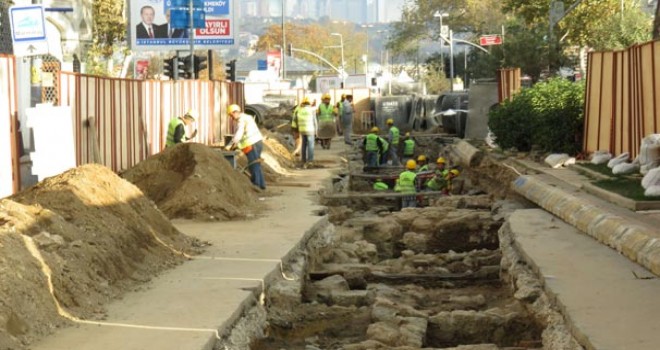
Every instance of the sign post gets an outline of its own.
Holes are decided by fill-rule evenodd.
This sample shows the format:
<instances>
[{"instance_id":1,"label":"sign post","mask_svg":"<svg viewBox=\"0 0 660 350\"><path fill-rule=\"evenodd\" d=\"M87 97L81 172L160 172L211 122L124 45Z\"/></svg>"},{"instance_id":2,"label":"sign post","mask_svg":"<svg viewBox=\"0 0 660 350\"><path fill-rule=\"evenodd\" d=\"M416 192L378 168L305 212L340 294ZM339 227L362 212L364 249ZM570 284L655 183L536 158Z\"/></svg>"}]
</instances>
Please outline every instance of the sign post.
<instances>
[{"instance_id":1,"label":"sign post","mask_svg":"<svg viewBox=\"0 0 660 350\"><path fill-rule=\"evenodd\" d=\"M13 49L14 55L19 57L44 55L49 53L45 27L44 10L43 6L39 5L34 5L30 6L13 6L9 8L9 17L11 26Z\"/></svg>"}]
</instances>

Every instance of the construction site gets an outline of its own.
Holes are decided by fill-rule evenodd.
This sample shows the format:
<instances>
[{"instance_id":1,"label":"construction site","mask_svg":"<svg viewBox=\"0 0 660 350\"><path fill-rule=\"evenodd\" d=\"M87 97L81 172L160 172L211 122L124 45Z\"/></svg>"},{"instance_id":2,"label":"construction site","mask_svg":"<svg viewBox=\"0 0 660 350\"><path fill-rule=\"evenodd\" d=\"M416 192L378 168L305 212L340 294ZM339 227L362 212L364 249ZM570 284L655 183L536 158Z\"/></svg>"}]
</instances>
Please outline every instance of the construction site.
<instances>
[{"instance_id":1,"label":"construction site","mask_svg":"<svg viewBox=\"0 0 660 350\"><path fill-rule=\"evenodd\" d=\"M365 169L361 147L345 145L337 138L331 149L317 149L314 166L303 170L284 134L265 132L265 147L262 159L268 190L254 188L245 172L245 156L237 157L235 168L216 148L190 142L170 147L118 174L101 165L87 164L50 178L0 201L0 349L409 349L655 349L660 342L656 327L659 255L654 250L660 216L654 210L638 214L580 190L590 177L572 168L552 169L541 163L537 154L506 154L444 134L417 133L418 154L445 158L461 171L450 194L418 193L419 208L400 209L401 196L393 191L374 192L371 188L374 176L388 178L401 168Z\"/></svg>"}]
</instances>

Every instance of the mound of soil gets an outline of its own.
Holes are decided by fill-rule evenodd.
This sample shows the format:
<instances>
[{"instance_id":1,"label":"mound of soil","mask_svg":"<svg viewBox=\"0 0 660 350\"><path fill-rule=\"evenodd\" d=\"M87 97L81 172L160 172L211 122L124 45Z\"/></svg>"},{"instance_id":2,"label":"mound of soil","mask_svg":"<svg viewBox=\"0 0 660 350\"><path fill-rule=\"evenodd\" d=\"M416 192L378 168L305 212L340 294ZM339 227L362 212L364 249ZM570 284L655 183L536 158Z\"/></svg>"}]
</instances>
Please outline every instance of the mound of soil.
<instances>
[{"instance_id":1,"label":"mound of soil","mask_svg":"<svg viewBox=\"0 0 660 350\"><path fill-rule=\"evenodd\" d=\"M154 155L123 173L122 177L139 187L143 192L157 204L158 208L170 218L182 218L200 220L228 220L245 218L259 210L256 193L261 191L253 186L247 177L236 170L217 151L202 144L190 143L182 143Z\"/></svg>"},{"instance_id":2,"label":"mound of soil","mask_svg":"<svg viewBox=\"0 0 660 350\"><path fill-rule=\"evenodd\" d=\"M177 250L192 254L197 253L198 242L180 233L138 188L114 174L110 169L97 165L85 165L48 179L26 190L0 202L0 349L20 349L70 322L59 315L39 259L39 254L52 273L54 296L66 312L81 319L103 319L107 302L149 280L160 272L182 262L184 258ZM33 244L38 253L32 254L27 247Z\"/></svg>"}]
</instances>

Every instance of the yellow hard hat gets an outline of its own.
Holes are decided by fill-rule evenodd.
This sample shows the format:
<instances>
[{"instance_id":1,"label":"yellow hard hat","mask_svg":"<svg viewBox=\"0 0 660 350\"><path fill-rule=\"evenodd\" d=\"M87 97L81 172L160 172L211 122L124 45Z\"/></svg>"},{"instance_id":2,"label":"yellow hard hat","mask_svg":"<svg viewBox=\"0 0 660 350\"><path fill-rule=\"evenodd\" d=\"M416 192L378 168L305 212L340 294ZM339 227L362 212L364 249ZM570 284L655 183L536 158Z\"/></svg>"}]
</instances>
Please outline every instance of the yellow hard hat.
<instances>
[{"instance_id":1,"label":"yellow hard hat","mask_svg":"<svg viewBox=\"0 0 660 350\"><path fill-rule=\"evenodd\" d=\"M406 169L412 170L416 169L417 164L415 160L414 160L411 159L406 162Z\"/></svg>"},{"instance_id":2,"label":"yellow hard hat","mask_svg":"<svg viewBox=\"0 0 660 350\"><path fill-rule=\"evenodd\" d=\"M330 94L327 93L323 95L321 99L324 100L330 100L331 98Z\"/></svg>"},{"instance_id":3,"label":"yellow hard hat","mask_svg":"<svg viewBox=\"0 0 660 350\"><path fill-rule=\"evenodd\" d=\"M344 93L342 93L341 96L342 99L346 97L346 94Z\"/></svg>"},{"instance_id":4,"label":"yellow hard hat","mask_svg":"<svg viewBox=\"0 0 660 350\"><path fill-rule=\"evenodd\" d=\"M184 118L187 118L192 120L194 122L198 115L196 111L197 110L192 109L190 109L184 114Z\"/></svg>"},{"instance_id":5,"label":"yellow hard hat","mask_svg":"<svg viewBox=\"0 0 660 350\"><path fill-rule=\"evenodd\" d=\"M405 135L406 137L410 137L410 132L406 132Z\"/></svg>"},{"instance_id":6,"label":"yellow hard hat","mask_svg":"<svg viewBox=\"0 0 660 350\"><path fill-rule=\"evenodd\" d=\"M446 162L445 158L441 157L438 157L436 163L438 164L442 164L446 163Z\"/></svg>"},{"instance_id":7,"label":"yellow hard hat","mask_svg":"<svg viewBox=\"0 0 660 350\"><path fill-rule=\"evenodd\" d=\"M388 118L390 119L387 119L386 124L391 125L395 124L394 123L394 120L392 118Z\"/></svg>"},{"instance_id":8,"label":"yellow hard hat","mask_svg":"<svg viewBox=\"0 0 660 350\"><path fill-rule=\"evenodd\" d=\"M453 169L448 172L454 175L454 176L458 176L460 175L460 171L456 169Z\"/></svg>"},{"instance_id":9,"label":"yellow hard hat","mask_svg":"<svg viewBox=\"0 0 660 350\"><path fill-rule=\"evenodd\" d=\"M237 104L233 104L229 106L227 110L228 114L231 114L237 111L240 112L241 110L241 109Z\"/></svg>"},{"instance_id":10,"label":"yellow hard hat","mask_svg":"<svg viewBox=\"0 0 660 350\"><path fill-rule=\"evenodd\" d=\"M310 100L308 96L305 96L302 100L301 104L306 104L304 103L310 104Z\"/></svg>"},{"instance_id":11,"label":"yellow hard hat","mask_svg":"<svg viewBox=\"0 0 660 350\"><path fill-rule=\"evenodd\" d=\"M370 132L374 133L378 133L379 132L379 128L375 126L373 127L372 128Z\"/></svg>"},{"instance_id":12,"label":"yellow hard hat","mask_svg":"<svg viewBox=\"0 0 660 350\"><path fill-rule=\"evenodd\" d=\"M419 155L417 159L418 162L426 161L427 159L425 155Z\"/></svg>"}]
</instances>

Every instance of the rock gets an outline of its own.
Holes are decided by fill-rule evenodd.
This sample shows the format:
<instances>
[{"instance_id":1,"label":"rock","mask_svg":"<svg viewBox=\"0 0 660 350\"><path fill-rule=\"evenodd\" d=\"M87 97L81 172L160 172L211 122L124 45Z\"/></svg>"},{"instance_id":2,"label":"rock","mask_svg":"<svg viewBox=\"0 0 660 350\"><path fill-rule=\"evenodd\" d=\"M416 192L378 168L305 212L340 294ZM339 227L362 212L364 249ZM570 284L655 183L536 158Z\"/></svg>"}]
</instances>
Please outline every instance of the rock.
<instances>
[{"instance_id":1,"label":"rock","mask_svg":"<svg viewBox=\"0 0 660 350\"><path fill-rule=\"evenodd\" d=\"M375 340L390 346L397 346L400 336L398 325L392 322L377 322L369 325L366 335L369 340Z\"/></svg>"},{"instance_id":2,"label":"rock","mask_svg":"<svg viewBox=\"0 0 660 350\"><path fill-rule=\"evenodd\" d=\"M404 233L402 241L406 248L413 251L418 253L422 253L426 252L428 239L428 235L418 233L410 231Z\"/></svg>"},{"instance_id":3,"label":"rock","mask_svg":"<svg viewBox=\"0 0 660 350\"><path fill-rule=\"evenodd\" d=\"M368 305L373 301L374 297L374 293L372 291L371 293L365 290L350 290L346 291L338 290L334 290L330 292L330 300L332 304L342 306L364 306Z\"/></svg>"},{"instance_id":4,"label":"rock","mask_svg":"<svg viewBox=\"0 0 660 350\"><path fill-rule=\"evenodd\" d=\"M51 235L48 231L43 231L38 234L32 237L35 242L39 248L50 251L56 248L60 247L65 244L64 238L56 234Z\"/></svg>"},{"instance_id":5,"label":"rock","mask_svg":"<svg viewBox=\"0 0 660 350\"><path fill-rule=\"evenodd\" d=\"M465 308L469 308L476 309L483 307L486 303L486 299L481 293L476 295L452 295L449 297L449 301L460 305Z\"/></svg>"},{"instance_id":6,"label":"rock","mask_svg":"<svg viewBox=\"0 0 660 350\"><path fill-rule=\"evenodd\" d=\"M301 293L301 286L300 282L292 281L278 281L271 285L266 294L268 299L268 304L286 308L298 305L302 302Z\"/></svg>"},{"instance_id":7,"label":"rock","mask_svg":"<svg viewBox=\"0 0 660 350\"><path fill-rule=\"evenodd\" d=\"M412 306L403 304L398 304L388 299L378 296L372 306L371 316L373 320L382 321L391 321L398 317L413 317L426 319L428 315L426 311L420 311L413 308Z\"/></svg>"},{"instance_id":8,"label":"rock","mask_svg":"<svg viewBox=\"0 0 660 350\"><path fill-rule=\"evenodd\" d=\"M333 275L320 281L314 283L314 287L316 291L316 295L321 299L325 301L330 301L331 297L331 293L334 291L348 291L349 287L348 283L342 276L338 275Z\"/></svg>"},{"instance_id":9,"label":"rock","mask_svg":"<svg viewBox=\"0 0 660 350\"><path fill-rule=\"evenodd\" d=\"M535 278L527 274L521 274L516 281L516 285L517 289L514 294L514 298L525 302L532 303L542 294L542 288L539 281Z\"/></svg>"},{"instance_id":10,"label":"rock","mask_svg":"<svg viewBox=\"0 0 660 350\"><path fill-rule=\"evenodd\" d=\"M364 350L385 349L389 349L390 347L382 343L375 340L367 340L360 343L344 345L342 348L345 350Z\"/></svg>"},{"instance_id":11,"label":"rock","mask_svg":"<svg viewBox=\"0 0 660 350\"><path fill-rule=\"evenodd\" d=\"M378 251L376 245L363 240L361 240L354 243L355 248L354 252L356 256L357 256L361 263L378 263Z\"/></svg>"},{"instance_id":12,"label":"rock","mask_svg":"<svg viewBox=\"0 0 660 350\"><path fill-rule=\"evenodd\" d=\"M394 256L395 245L402 235L402 226L395 220L388 218L375 218L370 222L365 223L363 230L364 239L371 243L375 244L378 250L378 254L381 259L385 259Z\"/></svg>"},{"instance_id":13,"label":"rock","mask_svg":"<svg viewBox=\"0 0 660 350\"><path fill-rule=\"evenodd\" d=\"M409 317L402 317L400 320L400 326L399 330L401 335L399 341L398 345L409 346L418 348L422 347L425 340L428 323L427 318Z\"/></svg>"}]
</instances>

